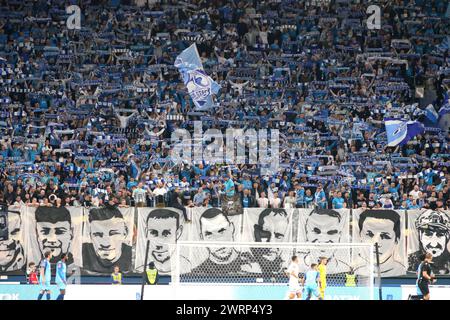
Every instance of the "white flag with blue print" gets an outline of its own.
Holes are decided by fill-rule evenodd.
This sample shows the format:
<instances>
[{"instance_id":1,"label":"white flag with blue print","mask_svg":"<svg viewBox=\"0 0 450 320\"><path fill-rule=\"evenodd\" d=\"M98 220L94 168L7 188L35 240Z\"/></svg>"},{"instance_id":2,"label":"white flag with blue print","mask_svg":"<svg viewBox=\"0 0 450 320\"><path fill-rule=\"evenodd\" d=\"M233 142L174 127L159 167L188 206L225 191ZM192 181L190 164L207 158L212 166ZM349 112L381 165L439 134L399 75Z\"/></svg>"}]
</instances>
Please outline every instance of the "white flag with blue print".
<instances>
[{"instance_id":1,"label":"white flag with blue print","mask_svg":"<svg viewBox=\"0 0 450 320\"><path fill-rule=\"evenodd\" d=\"M174 66L178 68L183 77L184 83L197 109L202 110L211 109L214 105L212 95L217 93L221 87L212 78L207 75L203 69L202 63L199 56L196 45L195 43L186 49L176 58Z\"/></svg>"},{"instance_id":2,"label":"white flag with blue print","mask_svg":"<svg viewBox=\"0 0 450 320\"><path fill-rule=\"evenodd\" d=\"M388 144L387 146L391 147L405 144L415 136L424 132L424 128L423 124L417 121L409 121L397 119L389 119L385 118L385 125L387 136Z\"/></svg>"}]
</instances>

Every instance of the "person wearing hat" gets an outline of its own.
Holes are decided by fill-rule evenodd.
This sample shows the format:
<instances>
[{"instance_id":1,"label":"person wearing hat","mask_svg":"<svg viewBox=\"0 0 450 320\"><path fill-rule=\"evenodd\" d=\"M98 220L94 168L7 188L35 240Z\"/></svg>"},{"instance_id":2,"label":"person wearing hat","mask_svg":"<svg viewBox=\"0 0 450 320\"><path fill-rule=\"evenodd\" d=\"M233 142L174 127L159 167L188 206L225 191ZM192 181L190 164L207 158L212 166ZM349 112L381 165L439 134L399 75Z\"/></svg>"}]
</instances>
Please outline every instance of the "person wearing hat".
<instances>
[{"instance_id":1,"label":"person wearing hat","mask_svg":"<svg viewBox=\"0 0 450 320\"><path fill-rule=\"evenodd\" d=\"M432 254L433 260L432 269L435 274L450 274L450 254L447 249L448 243L450 239L450 218L446 212L437 210L424 210L417 218L415 222L415 227L418 234L419 246L419 250L409 255L408 260L409 272L416 272L419 265L422 261L422 257L425 252L428 252Z\"/></svg>"}]
</instances>

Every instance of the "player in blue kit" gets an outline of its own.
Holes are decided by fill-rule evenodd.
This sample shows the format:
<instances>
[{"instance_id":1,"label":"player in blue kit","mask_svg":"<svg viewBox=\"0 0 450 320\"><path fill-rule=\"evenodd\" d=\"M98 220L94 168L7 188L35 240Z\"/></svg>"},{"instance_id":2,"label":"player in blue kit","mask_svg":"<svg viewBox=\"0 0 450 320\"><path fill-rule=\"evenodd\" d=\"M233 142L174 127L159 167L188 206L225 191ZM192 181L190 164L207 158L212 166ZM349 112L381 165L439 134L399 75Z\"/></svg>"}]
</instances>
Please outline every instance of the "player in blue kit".
<instances>
[{"instance_id":1,"label":"player in blue kit","mask_svg":"<svg viewBox=\"0 0 450 320\"><path fill-rule=\"evenodd\" d=\"M303 295L305 300L310 300L312 295L316 296L319 300L322 300L322 298L319 291L320 277L319 271L317 269L317 264L313 263L312 265L311 263L311 269L306 272L303 280L304 288L304 293Z\"/></svg>"},{"instance_id":2,"label":"player in blue kit","mask_svg":"<svg viewBox=\"0 0 450 320\"><path fill-rule=\"evenodd\" d=\"M62 254L61 256L61 260L57 263L56 272L56 277L55 281L58 286L60 293L57 298L56 300L64 300L65 291L67 283L66 275L67 269L66 263L67 259L67 255L66 254Z\"/></svg>"},{"instance_id":3,"label":"player in blue kit","mask_svg":"<svg viewBox=\"0 0 450 320\"><path fill-rule=\"evenodd\" d=\"M51 253L52 252L48 251L44 253L44 258L40 264L40 272L39 283L41 287L41 289L38 296L38 300L41 300L44 294L45 293L46 293L46 297L49 301L51 297L50 285L51 279L51 265L50 261L51 257Z\"/></svg>"}]
</instances>

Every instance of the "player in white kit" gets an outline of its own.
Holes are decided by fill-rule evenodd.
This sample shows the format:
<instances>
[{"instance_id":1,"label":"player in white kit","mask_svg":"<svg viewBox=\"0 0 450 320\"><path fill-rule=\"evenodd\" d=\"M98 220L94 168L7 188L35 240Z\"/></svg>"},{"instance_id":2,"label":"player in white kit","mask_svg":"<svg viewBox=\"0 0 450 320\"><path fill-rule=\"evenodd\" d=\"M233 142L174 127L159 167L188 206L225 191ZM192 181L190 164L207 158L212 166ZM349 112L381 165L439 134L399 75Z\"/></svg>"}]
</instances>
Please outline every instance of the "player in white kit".
<instances>
[{"instance_id":1,"label":"player in white kit","mask_svg":"<svg viewBox=\"0 0 450 320\"><path fill-rule=\"evenodd\" d=\"M301 291L299 273L300 268L299 267L299 261L298 257L294 255L291 260L291 262L286 272L289 277L289 299L294 299L296 295L298 299L301 299Z\"/></svg>"}]
</instances>

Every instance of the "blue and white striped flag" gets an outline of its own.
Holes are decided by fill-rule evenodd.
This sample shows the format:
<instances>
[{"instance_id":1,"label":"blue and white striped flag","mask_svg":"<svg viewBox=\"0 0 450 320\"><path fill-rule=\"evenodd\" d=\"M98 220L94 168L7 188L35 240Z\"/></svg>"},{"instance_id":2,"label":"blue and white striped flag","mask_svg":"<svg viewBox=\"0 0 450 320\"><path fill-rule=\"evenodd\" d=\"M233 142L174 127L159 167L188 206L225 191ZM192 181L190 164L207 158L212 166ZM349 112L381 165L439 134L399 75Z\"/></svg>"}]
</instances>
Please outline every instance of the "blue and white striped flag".
<instances>
[{"instance_id":1,"label":"blue and white striped flag","mask_svg":"<svg viewBox=\"0 0 450 320\"><path fill-rule=\"evenodd\" d=\"M214 105L212 97L212 94L216 94L220 90L221 86L208 76L203 69L202 63L199 56L196 44L194 43L177 56L174 66L178 68L183 77L184 83L195 105L198 110L206 110L212 108Z\"/></svg>"},{"instance_id":2,"label":"blue and white striped flag","mask_svg":"<svg viewBox=\"0 0 450 320\"><path fill-rule=\"evenodd\" d=\"M417 121L410 121L395 119L391 119L385 118L385 126L387 135L388 145L386 145L391 147L399 145L404 145L415 136L424 132L425 128L424 128L423 124Z\"/></svg>"}]
</instances>

